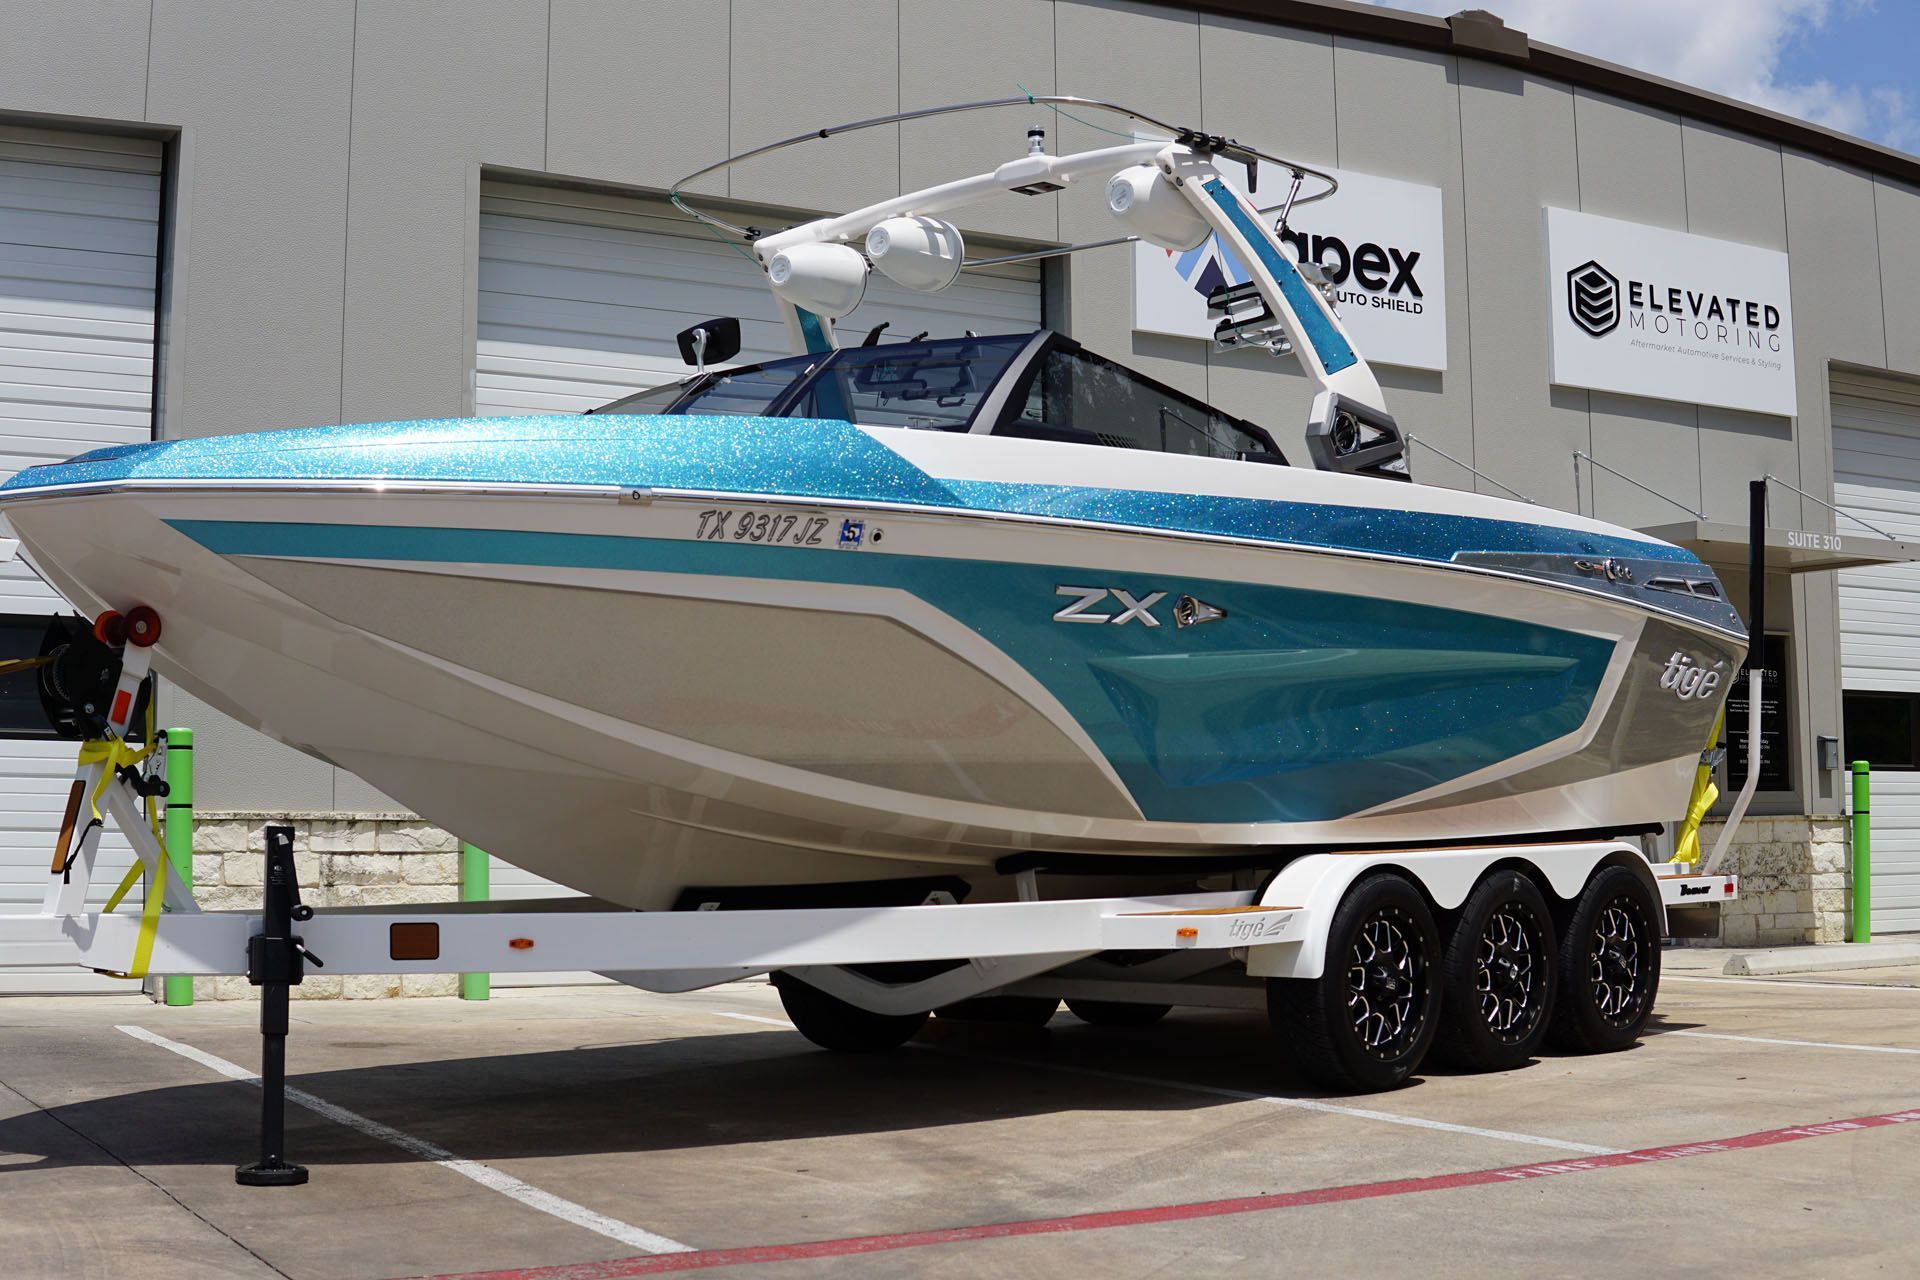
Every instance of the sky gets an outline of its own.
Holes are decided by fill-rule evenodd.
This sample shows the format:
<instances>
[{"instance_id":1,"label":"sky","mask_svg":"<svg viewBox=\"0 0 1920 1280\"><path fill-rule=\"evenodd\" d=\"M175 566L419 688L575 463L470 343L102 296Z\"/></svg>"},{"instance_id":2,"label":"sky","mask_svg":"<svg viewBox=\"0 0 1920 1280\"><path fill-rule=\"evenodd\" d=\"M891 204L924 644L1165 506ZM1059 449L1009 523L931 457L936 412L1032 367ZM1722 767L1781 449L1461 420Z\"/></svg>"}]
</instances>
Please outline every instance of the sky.
<instances>
[{"instance_id":1,"label":"sky","mask_svg":"<svg viewBox=\"0 0 1920 1280\"><path fill-rule=\"evenodd\" d=\"M1535 39L1779 111L1911 153L1920 153L1920 74L1913 57L1920 44L1920 0L1372 0L1384 6L1444 16L1465 8L1486 8Z\"/></svg>"}]
</instances>

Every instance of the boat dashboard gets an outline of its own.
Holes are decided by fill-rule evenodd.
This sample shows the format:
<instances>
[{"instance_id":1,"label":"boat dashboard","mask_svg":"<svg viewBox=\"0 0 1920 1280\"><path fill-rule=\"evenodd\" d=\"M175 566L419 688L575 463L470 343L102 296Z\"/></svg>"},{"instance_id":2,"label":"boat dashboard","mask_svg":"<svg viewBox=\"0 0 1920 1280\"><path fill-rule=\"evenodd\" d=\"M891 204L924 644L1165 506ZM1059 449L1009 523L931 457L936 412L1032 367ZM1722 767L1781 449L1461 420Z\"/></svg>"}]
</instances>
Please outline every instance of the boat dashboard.
<instances>
[{"instance_id":1,"label":"boat dashboard","mask_svg":"<svg viewBox=\"0 0 1920 1280\"><path fill-rule=\"evenodd\" d=\"M935 339L846 348L705 373L643 391L589 411L595 413L831 418L862 425L993 435L1287 465L1284 454L1266 430L1084 349L1079 343L1051 330L1029 334Z\"/></svg>"}]
</instances>

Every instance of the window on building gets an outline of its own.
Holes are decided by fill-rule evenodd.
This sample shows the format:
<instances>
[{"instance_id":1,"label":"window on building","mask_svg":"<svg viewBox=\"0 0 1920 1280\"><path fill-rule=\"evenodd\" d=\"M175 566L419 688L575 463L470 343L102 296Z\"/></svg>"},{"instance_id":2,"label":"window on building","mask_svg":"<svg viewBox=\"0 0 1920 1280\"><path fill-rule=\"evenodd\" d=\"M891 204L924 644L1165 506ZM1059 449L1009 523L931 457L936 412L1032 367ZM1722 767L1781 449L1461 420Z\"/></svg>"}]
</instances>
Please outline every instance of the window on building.
<instances>
[{"instance_id":1,"label":"window on building","mask_svg":"<svg viewBox=\"0 0 1920 1280\"><path fill-rule=\"evenodd\" d=\"M1843 719L1844 747L1849 759L1867 761L1874 770L1920 770L1920 693L1845 691L1843 695Z\"/></svg>"}]
</instances>

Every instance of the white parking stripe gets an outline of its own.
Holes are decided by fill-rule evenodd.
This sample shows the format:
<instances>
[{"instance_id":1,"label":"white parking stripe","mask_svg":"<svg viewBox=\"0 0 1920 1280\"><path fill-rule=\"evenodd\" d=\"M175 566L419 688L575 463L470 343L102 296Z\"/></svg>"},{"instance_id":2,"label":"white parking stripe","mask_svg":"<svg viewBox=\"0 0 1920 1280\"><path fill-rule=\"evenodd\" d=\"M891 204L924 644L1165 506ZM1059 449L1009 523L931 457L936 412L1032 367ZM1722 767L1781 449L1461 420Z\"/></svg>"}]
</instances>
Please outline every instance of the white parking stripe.
<instances>
[{"instance_id":1,"label":"white parking stripe","mask_svg":"<svg viewBox=\"0 0 1920 1280\"><path fill-rule=\"evenodd\" d=\"M1881 985L1860 983L1805 981L1744 977L1723 977L1663 974L1661 978L1662 983L1675 982L1825 990L1837 989L1882 992L1920 992L1920 986Z\"/></svg>"},{"instance_id":2,"label":"white parking stripe","mask_svg":"<svg viewBox=\"0 0 1920 1280\"><path fill-rule=\"evenodd\" d=\"M916 1044L909 1046L929 1051L1022 1068L1037 1068L1144 1086L1185 1091L1431 1130L1594 1155L1618 1154L1621 1149L1510 1131L1471 1126L1325 1102L1095 1069L1034 1059L1003 1057L941 1046ZM705 1014L791 1028L791 1022L781 1019L705 1008Z\"/></svg>"},{"instance_id":3,"label":"white parking stripe","mask_svg":"<svg viewBox=\"0 0 1920 1280\"><path fill-rule=\"evenodd\" d=\"M286 1090L286 1099L329 1120L398 1147L425 1161L436 1164L536 1210L648 1254L692 1252L693 1247L602 1214L538 1188L486 1164L459 1158L438 1146L289 1086ZM137 1039L157 1045L232 1079L258 1086L261 1082L258 1074L222 1058L134 1025L119 1025L116 1029Z\"/></svg>"},{"instance_id":4,"label":"white parking stripe","mask_svg":"<svg viewBox=\"0 0 1920 1280\"><path fill-rule=\"evenodd\" d=\"M1835 1042L1822 1042L1716 1033L1691 1030L1675 1030L1663 1034L1699 1038L1798 1047L1808 1047L1874 1053L1920 1056L1920 1048L1895 1047Z\"/></svg>"}]
</instances>

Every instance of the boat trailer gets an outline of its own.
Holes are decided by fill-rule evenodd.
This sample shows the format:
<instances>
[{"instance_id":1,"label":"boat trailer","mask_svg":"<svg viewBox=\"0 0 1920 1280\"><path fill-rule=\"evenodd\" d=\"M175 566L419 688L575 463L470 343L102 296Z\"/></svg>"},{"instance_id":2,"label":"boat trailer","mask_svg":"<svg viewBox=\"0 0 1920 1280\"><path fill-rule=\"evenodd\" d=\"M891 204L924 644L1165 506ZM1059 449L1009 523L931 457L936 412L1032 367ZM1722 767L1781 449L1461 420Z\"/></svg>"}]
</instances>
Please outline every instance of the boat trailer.
<instances>
[{"instance_id":1,"label":"boat trailer","mask_svg":"<svg viewBox=\"0 0 1920 1280\"><path fill-rule=\"evenodd\" d=\"M299 901L291 826L267 827L262 910L203 912L167 860L154 807L167 794L163 752L127 741L161 625L150 609L126 615L103 615L91 635L118 658L118 672L97 668L101 696L82 705L93 736L83 743L39 913L0 917L0 967L70 966L123 977L243 975L262 990L262 1158L235 1170L243 1185L297 1185L308 1173L285 1158L283 1115L289 992L311 966L342 974L594 971L652 992L681 992L771 973L799 1031L828 1048L887 1049L910 1038L931 1010L1053 1008L1061 999L1088 1021L1141 1025L1177 1006L1267 1009L1297 1065L1328 1086L1365 1090L1394 1087L1419 1065L1445 1011L1437 1001L1452 951L1478 949L1490 889L1519 879L1502 902L1543 902L1558 934L1585 931L1578 975L1559 957L1516 952L1501 961L1510 980L1537 961L1560 970L1558 1002L1581 1007L1571 1033L1576 1046L1599 1051L1632 1042L1650 1010L1667 910L1728 902L1739 895L1735 876L1697 873L1692 863L1651 864L1637 845L1617 839L1568 839L1417 848L1274 852L1272 868L1223 871L1219 891L1116 897L1042 896L1046 862L1012 871L1017 900L973 903L937 886L913 905L735 908L694 895L686 910L639 912L577 897L533 902L315 910ZM1361 1003L1383 1046L1414 1038L1398 1056L1343 1058L1305 1048L1328 1015ZM104 911L84 909L109 817L131 844L137 861ZM114 910L143 870L149 890L139 913ZM1496 1044L1468 1057L1486 1069L1509 1064ZM1512 997L1482 990L1480 1003Z\"/></svg>"}]
</instances>

